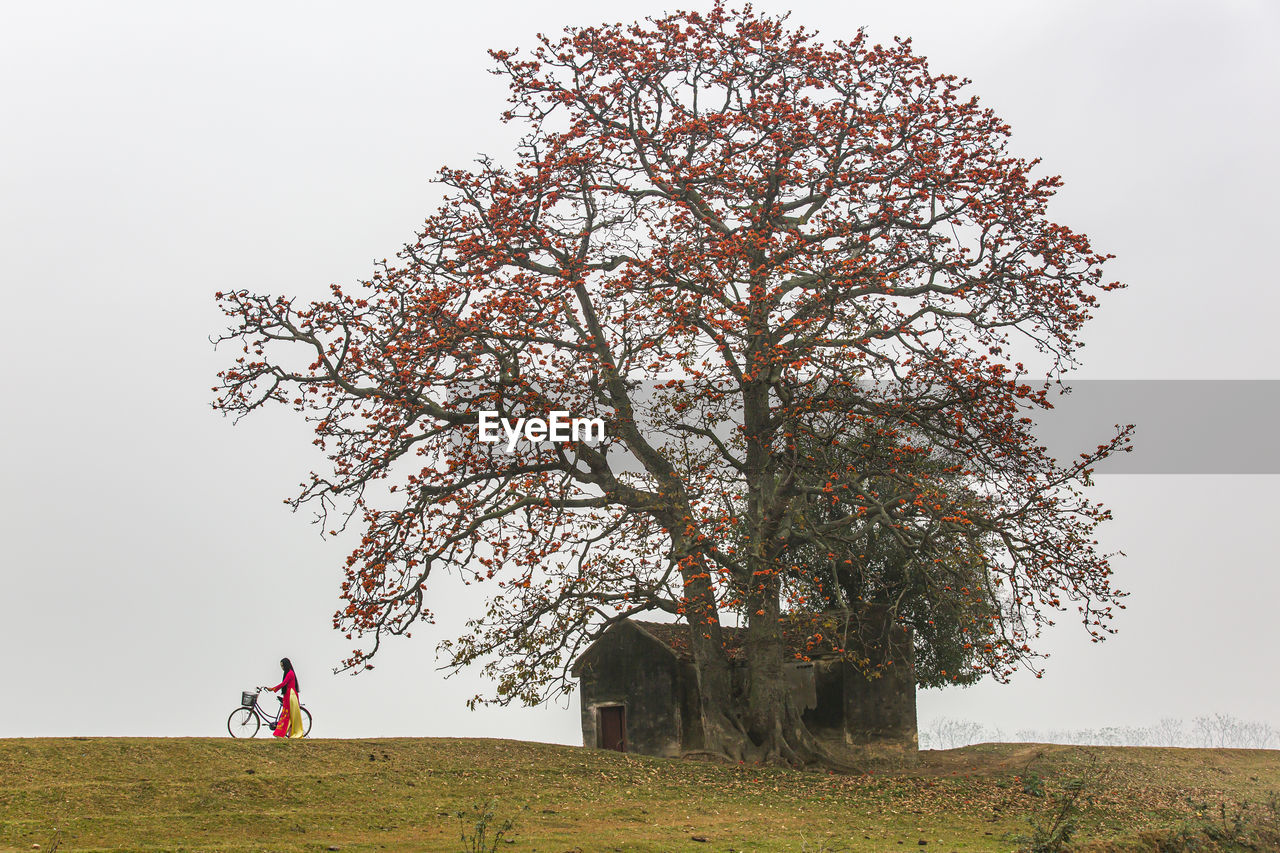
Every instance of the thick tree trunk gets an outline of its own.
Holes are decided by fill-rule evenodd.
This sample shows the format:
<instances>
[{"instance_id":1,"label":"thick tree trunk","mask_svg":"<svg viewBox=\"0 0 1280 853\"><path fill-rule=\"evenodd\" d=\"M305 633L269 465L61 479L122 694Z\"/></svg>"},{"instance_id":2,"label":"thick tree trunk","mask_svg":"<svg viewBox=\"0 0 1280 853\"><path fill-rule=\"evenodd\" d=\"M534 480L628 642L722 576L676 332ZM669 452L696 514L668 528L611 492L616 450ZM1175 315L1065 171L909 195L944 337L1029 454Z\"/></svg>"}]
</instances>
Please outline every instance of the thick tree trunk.
<instances>
[{"instance_id":1,"label":"thick tree trunk","mask_svg":"<svg viewBox=\"0 0 1280 853\"><path fill-rule=\"evenodd\" d=\"M719 611L709 573L702 561L682 548L687 557L674 556L679 565L684 586L685 616L689 626L690 648L693 654L698 682L701 721L707 751L723 755L735 761L750 760L750 743L744 734L738 702L734 692L731 665L725 648ZM682 547L688 543L678 542Z\"/></svg>"},{"instance_id":2,"label":"thick tree trunk","mask_svg":"<svg viewBox=\"0 0 1280 853\"><path fill-rule=\"evenodd\" d=\"M734 691L731 667L720 637L718 620L713 631L690 625L691 645L694 655L698 680L701 719L707 751L723 755L735 761L753 760L750 742L745 735L738 699Z\"/></svg>"},{"instance_id":3,"label":"thick tree trunk","mask_svg":"<svg viewBox=\"0 0 1280 853\"><path fill-rule=\"evenodd\" d=\"M757 746L764 749L768 760L783 758L795 764L794 756L785 755L788 740L786 736L787 718L786 708L789 696L783 670L784 647L780 629L778 600L772 589L777 582L764 581L761 585L761 595L753 596L744 649L747 665L746 714L748 735Z\"/></svg>"},{"instance_id":4,"label":"thick tree trunk","mask_svg":"<svg viewBox=\"0 0 1280 853\"><path fill-rule=\"evenodd\" d=\"M794 767L821 766L848 772L860 772L865 769L850 756L826 746L811 733L803 720L802 713L785 673L782 640L776 617L770 626L761 616L748 630L746 708L747 734L753 747L752 760L763 763L781 764ZM758 629L759 638L753 645L749 639Z\"/></svg>"},{"instance_id":5,"label":"thick tree trunk","mask_svg":"<svg viewBox=\"0 0 1280 853\"><path fill-rule=\"evenodd\" d=\"M819 742L807 728L785 672L786 651L780 619L779 582L775 574L758 586L760 594L751 605L745 648L747 667L746 709L747 733L756 750L756 760L799 767L819 765L850 771L860 770L851 760L836 753Z\"/></svg>"},{"instance_id":6,"label":"thick tree trunk","mask_svg":"<svg viewBox=\"0 0 1280 853\"><path fill-rule=\"evenodd\" d=\"M731 665L722 642L719 621L699 627L690 624L691 640L699 681L706 751L737 761L779 764L796 767L819 765L848 772L859 772L863 769L846 756L839 755L816 740L806 727L786 679L784 668L784 648L776 604L750 619L744 651L747 667L742 691L734 691Z\"/></svg>"}]
</instances>

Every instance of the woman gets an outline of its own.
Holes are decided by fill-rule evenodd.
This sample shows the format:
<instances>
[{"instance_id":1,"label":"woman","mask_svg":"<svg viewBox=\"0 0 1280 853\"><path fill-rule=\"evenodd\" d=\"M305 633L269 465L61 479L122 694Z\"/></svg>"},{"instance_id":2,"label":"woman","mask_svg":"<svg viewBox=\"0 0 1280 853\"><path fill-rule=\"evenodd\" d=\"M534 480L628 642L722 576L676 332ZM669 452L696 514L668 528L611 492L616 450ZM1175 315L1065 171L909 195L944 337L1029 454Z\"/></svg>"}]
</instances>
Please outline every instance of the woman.
<instances>
[{"instance_id":1,"label":"woman","mask_svg":"<svg viewBox=\"0 0 1280 853\"><path fill-rule=\"evenodd\" d=\"M273 691L283 691L283 702L279 720L272 734L277 737L302 737L304 733L299 709L298 688L298 681L292 665L288 658L284 658L279 661L284 674L281 684L267 688Z\"/></svg>"}]
</instances>

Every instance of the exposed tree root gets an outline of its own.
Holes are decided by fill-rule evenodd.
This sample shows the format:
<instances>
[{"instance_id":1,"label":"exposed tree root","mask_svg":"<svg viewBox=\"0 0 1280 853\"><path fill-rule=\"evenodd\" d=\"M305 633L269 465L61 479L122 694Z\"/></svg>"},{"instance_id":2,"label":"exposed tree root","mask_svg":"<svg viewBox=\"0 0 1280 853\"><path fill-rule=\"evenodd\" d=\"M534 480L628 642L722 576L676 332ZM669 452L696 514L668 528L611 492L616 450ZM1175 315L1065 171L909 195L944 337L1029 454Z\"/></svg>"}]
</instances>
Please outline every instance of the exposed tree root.
<instances>
[{"instance_id":1,"label":"exposed tree root","mask_svg":"<svg viewBox=\"0 0 1280 853\"><path fill-rule=\"evenodd\" d=\"M799 769L819 767L847 774L859 774L866 771L866 766L847 755L842 755L816 738L804 724L794 703L788 697L783 704L783 714L775 715L773 723L763 737L752 738L748 732L724 715L718 715L720 724L704 727L708 747L699 753L717 756L733 762L780 766Z\"/></svg>"}]
</instances>

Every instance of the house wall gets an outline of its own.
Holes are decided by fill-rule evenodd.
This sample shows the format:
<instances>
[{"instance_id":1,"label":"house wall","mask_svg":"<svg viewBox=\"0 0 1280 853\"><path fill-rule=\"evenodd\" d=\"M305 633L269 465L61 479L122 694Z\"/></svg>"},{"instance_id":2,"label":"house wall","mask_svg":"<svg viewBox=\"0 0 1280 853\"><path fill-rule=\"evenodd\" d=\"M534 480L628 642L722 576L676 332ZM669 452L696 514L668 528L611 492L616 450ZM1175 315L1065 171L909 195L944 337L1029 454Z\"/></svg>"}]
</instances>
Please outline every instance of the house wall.
<instances>
[{"instance_id":1,"label":"house wall","mask_svg":"<svg viewBox=\"0 0 1280 853\"><path fill-rule=\"evenodd\" d=\"M822 739L843 742L845 738L845 721L843 663L838 660L819 660L811 661L807 669L811 683L812 705L801 703L802 719L811 733Z\"/></svg>"},{"instance_id":2,"label":"house wall","mask_svg":"<svg viewBox=\"0 0 1280 853\"><path fill-rule=\"evenodd\" d=\"M629 623L623 623L600 638L574 667L580 679L581 717L584 747L599 747L598 710L604 706L621 705L625 710L626 747L629 752L672 757L705 749L696 673L692 662L679 660L666 645ZM783 671L807 726L815 736L858 757L913 761L918 747L915 686L909 630L894 642L894 665L884 670L881 676L870 680L855 667L833 657L785 663ZM735 661L731 671L734 688L745 690L748 671L742 661Z\"/></svg>"},{"instance_id":3,"label":"house wall","mask_svg":"<svg viewBox=\"0 0 1280 853\"><path fill-rule=\"evenodd\" d=\"M845 665L843 671L846 742L853 744L897 744L914 749L918 749L916 707L915 675L909 666L890 666L877 678L869 679L853 666Z\"/></svg>"},{"instance_id":4,"label":"house wall","mask_svg":"<svg viewBox=\"0 0 1280 853\"><path fill-rule=\"evenodd\" d=\"M624 625L605 634L592 648L590 657L583 661L580 674L583 745L589 747L598 747L598 707L620 704L625 707L626 751L652 755L678 757L681 753L682 713L681 664L670 651L637 629Z\"/></svg>"},{"instance_id":5,"label":"house wall","mask_svg":"<svg viewBox=\"0 0 1280 853\"><path fill-rule=\"evenodd\" d=\"M860 749L866 758L914 761L918 755L917 715L913 633L909 627L893 629L888 647L869 652L877 660L889 659L893 662L881 670L878 677L869 678L856 667L847 664L844 669L845 742Z\"/></svg>"}]
</instances>

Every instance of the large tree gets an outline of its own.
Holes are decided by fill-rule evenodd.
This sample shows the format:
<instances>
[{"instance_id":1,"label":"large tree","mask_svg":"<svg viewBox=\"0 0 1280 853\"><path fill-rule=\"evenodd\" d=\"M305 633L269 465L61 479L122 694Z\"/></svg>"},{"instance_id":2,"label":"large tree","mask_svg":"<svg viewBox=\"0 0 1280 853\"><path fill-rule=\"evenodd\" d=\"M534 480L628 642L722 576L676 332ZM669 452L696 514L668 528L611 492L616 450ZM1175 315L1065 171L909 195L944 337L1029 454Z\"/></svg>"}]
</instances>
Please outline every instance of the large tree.
<instances>
[{"instance_id":1,"label":"large tree","mask_svg":"<svg viewBox=\"0 0 1280 853\"><path fill-rule=\"evenodd\" d=\"M1028 408L1048 405L1047 384L1073 365L1079 331L1105 282L1087 238L1046 218L1046 206L1060 181L1007 151L1008 126L962 91L966 81L932 72L906 41L874 46L863 35L825 44L782 20L717 6L707 13L680 13L627 26L574 28L528 53L491 52L511 91L504 119L526 130L510 162L440 171L447 198L410 245L356 288L310 304L241 289L218 295L245 354L223 373L218 408L239 415L278 402L305 412L332 464L294 498L356 521L364 532L347 563L336 627L367 640L345 664L364 668L384 635L404 633L430 614L423 599L442 571L496 587L467 634L443 645L452 665L487 659L499 701L537 702L567 687L565 666L586 643L620 618L659 610L688 623L709 746L735 758L790 761L836 760L809 736L782 682L784 589L806 550L893 532L905 554L976 529L983 538L980 573L991 584L983 653L968 662L1002 678L1035 655L1029 642L1052 613L1075 601L1092 636L1104 637L1118 595L1091 533L1107 514L1080 495L1092 465L1123 443L1122 435L1064 465L1045 455L1024 418ZM478 440L481 411L512 418L560 412L605 419L604 441L491 443ZM747 689L735 695L721 632L730 613L746 618ZM873 465L816 452L871 429L884 436ZM1016 358L1031 348L1045 369L1037 387ZM930 474L919 458L945 451L945 471Z\"/></svg>"}]
</instances>

